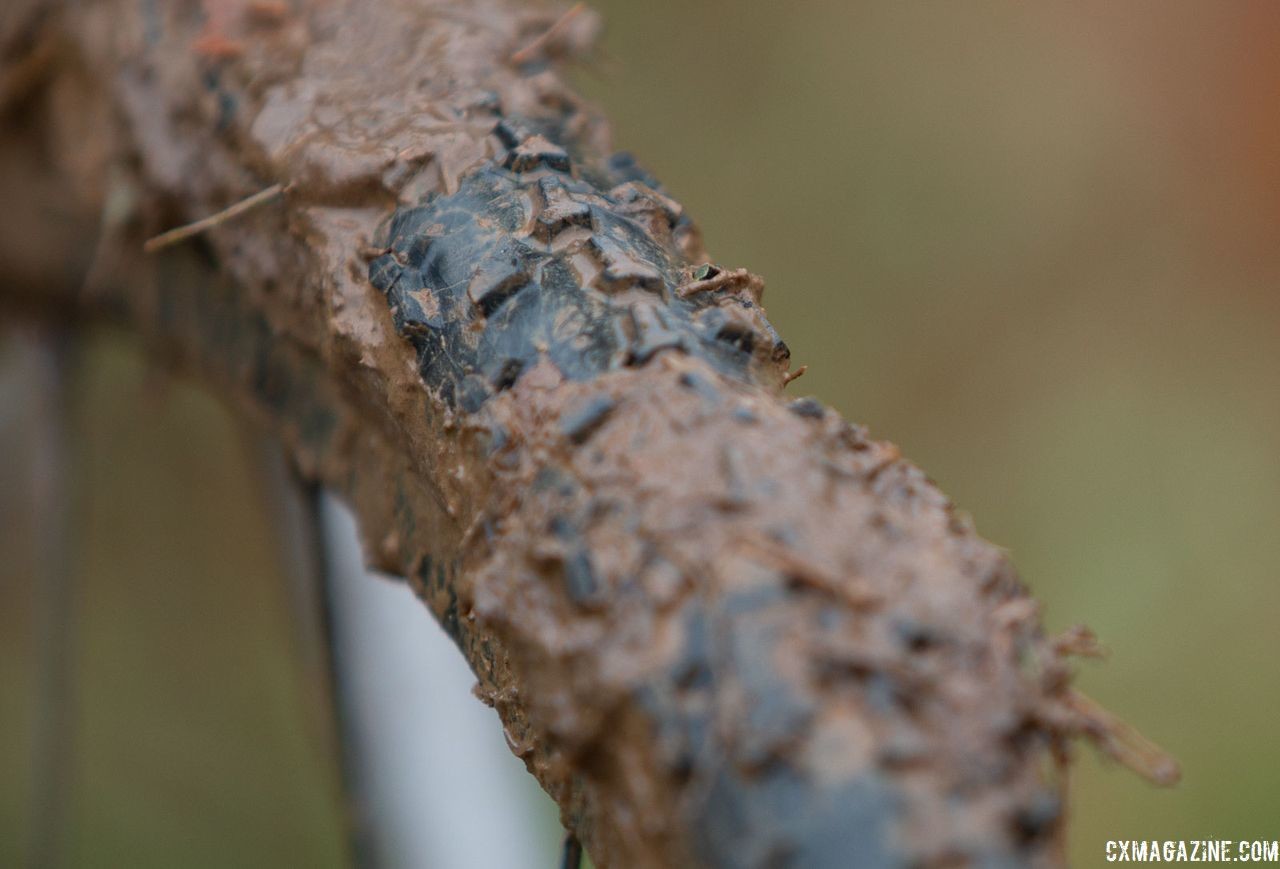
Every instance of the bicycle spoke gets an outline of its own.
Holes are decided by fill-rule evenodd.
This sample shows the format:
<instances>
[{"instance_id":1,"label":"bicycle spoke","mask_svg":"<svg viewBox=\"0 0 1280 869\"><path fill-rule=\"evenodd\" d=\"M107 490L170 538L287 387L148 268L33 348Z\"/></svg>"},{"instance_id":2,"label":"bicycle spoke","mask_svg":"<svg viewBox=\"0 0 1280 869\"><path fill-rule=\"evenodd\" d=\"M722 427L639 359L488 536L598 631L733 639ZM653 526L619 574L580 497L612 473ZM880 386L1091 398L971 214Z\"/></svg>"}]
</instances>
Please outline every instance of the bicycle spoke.
<instances>
[{"instance_id":1,"label":"bicycle spoke","mask_svg":"<svg viewBox=\"0 0 1280 869\"><path fill-rule=\"evenodd\" d=\"M30 824L26 863L33 869L63 865L74 780L77 701L75 681L77 642L75 551L74 477L70 468L73 449L69 444L76 354L66 335L45 333L22 350L36 379L32 457L33 511L36 529L35 610L35 662L36 672L31 753Z\"/></svg>"},{"instance_id":2,"label":"bicycle spoke","mask_svg":"<svg viewBox=\"0 0 1280 869\"><path fill-rule=\"evenodd\" d=\"M573 833L568 833L564 841L560 864L560 869L580 869L582 862L583 850L580 842Z\"/></svg>"}]
</instances>

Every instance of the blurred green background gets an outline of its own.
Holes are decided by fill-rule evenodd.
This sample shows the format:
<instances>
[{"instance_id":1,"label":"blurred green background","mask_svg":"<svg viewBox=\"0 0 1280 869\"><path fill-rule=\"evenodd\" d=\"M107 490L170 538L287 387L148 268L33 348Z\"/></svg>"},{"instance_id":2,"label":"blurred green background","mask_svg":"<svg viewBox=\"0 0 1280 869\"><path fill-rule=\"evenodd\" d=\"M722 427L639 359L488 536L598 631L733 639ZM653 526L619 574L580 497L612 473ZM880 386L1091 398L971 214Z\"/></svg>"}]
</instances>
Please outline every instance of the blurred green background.
<instances>
[{"instance_id":1,"label":"blurred green background","mask_svg":"<svg viewBox=\"0 0 1280 869\"><path fill-rule=\"evenodd\" d=\"M1112 652L1108 663L1084 666L1078 685L1180 758L1185 781L1173 791L1159 791L1081 748L1072 790L1072 865L1099 865L1106 839L1280 838L1280 342L1280 5L1268 2L760 2L597 2L607 18L609 62L583 86L613 116L618 143L637 152L700 221L713 257L764 275L768 313L809 373L788 391L816 396L904 448L1014 561L1041 601L1051 630L1088 623Z\"/></svg>"},{"instance_id":2,"label":"blurred green background","mask_svg":"<svg viewBox=\"0 0 1280 869\"><path fill-rule=\"evenodd\" d=\"M1099 865L1107 838L1280 838L1280 355L1280 6L1271 2L899 3L606 0L604 56L577 74L582 88L614 118L617 145L634 151L699 220L715 259L765 275L767 310L808 372L790 391L813 394L902 447L1013 557L1056 630L1084 621L1113 652L1109 663L1084 666L1079 685L1181 759L1184 783L1161 792L1081 749L1072 784L1072 864ZM100 336L88 350L77 458L84 486L80 752L71 855L74 866L324 866L342 860L332 775L308 719L308 702L288 633L289 614L278 558L242 435L213 398L155 375L125 339ZM0 572L0 865L14 865L21 842L30 674L29 515L0 489L6 554ZM16 448L5 442L0 482L12 496Z\"/></svg>"}]
</instances>

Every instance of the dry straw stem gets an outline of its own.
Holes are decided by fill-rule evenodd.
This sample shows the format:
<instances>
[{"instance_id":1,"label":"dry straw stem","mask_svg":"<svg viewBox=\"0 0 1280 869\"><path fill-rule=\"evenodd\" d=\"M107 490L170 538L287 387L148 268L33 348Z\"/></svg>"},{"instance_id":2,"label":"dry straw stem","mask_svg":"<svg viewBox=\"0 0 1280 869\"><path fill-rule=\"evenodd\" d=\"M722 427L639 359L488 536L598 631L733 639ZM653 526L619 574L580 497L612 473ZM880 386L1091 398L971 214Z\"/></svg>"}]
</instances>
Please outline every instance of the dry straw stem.
<instances>
[{"instance_id":1,"label":"dry straw stem","mask_svg":"<svg viewBox=\"0 0 1280 869\"><path fill-rule=\"evenodd\" d=\"M179 243L227 222L285 193L285 185L276 183L239 201L217 213L207 217L161 233L146 240L143 245L144 252L151 255L171 245Z\"/></svg>"},{"instance_id":2,"label":"dry straw stem","mask_svg":"<svg viewBox=\"0 0 1280 869\"><path fill-rule=\"evenodd\" d=\"M522 48L513 53L509 59L512 64L521 65L535 59L543 50L554 39L579 15L586 10L586 3L578 2L564 12L553 24Z\"/></svg>"}]
</instances>

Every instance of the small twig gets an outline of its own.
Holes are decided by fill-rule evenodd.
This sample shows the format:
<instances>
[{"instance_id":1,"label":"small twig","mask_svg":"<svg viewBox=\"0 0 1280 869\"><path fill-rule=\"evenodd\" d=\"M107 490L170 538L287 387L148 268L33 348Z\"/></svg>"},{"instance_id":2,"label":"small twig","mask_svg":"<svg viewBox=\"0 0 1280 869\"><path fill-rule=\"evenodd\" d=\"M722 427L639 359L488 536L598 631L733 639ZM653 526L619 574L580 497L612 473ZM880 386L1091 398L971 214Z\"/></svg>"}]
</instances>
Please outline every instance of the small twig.
<instances>
[{"instance_id":1,"label":"small twig","mask_svg":"<svg viewBox=\"0 0 1280 869\"><path fill-rule=\"evenodd\" d=\"M881 597L857 578L844 581L815 564L784 549L764 541L750 538L742 538L737 541L742 548L786 574L789 579L802 586L842 598L855 608L873 607L881 602Z\"/></svg>"},{"instance_id":2,"label":"small twig","mask_svg":"<svg viewBox=\"0 0 1280 869\"><path fill-rule=\"evenodd\" d=\"M230 220L282 194L286 188L280 183L276 183L246 198L211 216L167 231L148 239L143 246L143 251L150 254L204 232Z\"/></svg>"},{"instance_id":3,"label":"small twig","mask_svg":"<svg viewBox=\"0 0 1280 869\"><path fill-rule=\"evenodd\" d=\"M734 293L746 292L757 305L763 293L764 286L762 278L743 268L732 270L717 270L707 277L691 281L676 288L675 294L681 298L688 298L700 293L724 289Z\"/></svg>"},{"instance_id":4,"label":"small twig","mask_svg":"<svg viewBox=\"0 0 1280 869\"><path fill-rule=\"evenodd\" d=\"M1099 642L1092 630L1083 625L1078 625L1069 629L1062 634L1052 639L1051 648L1059 657L1066 657L1071 656L1098 659L1107 658L1107 651Z\"/></svg>"},{"instance_id":5,"label":"small twig","mask_svg":"<svg viewBox=\"0 0 1280 869\"><path fill-rule=\"evenodd\" d=\"M801 366L793 372L788 372L784 374L782 384L784 388L792 382L798 379L806 373L808 369L808 365L806 364Z\"/></svg>"},{"instance_id":6,"label":"small twig","mask_svg":"<svg viewBox=\"0 0 1280 869\"><path fill-rule=\"evenodd\" d=\"M1065 698L1066 705L1082 720L1082 731L1098 748L1118 762L1155 784L1161 786L1170 786L1177 783L1181 776L1178 764L1171 756L1123 721L1078 691L1069 690Z\"/></svg>"},{"instance_id":7,"label":"small twig","mask_svg":"<svg viewBox=\"0 0 1280 869\"><path fill-rule=\"evenodd\" d=\"M511 55L510 62L515 65L521 65L533 59L539 51L566 27L570 21L586 9L586 3L578 2L568 10L549 27L529 43Z\"/></svg>"}]
</instances>

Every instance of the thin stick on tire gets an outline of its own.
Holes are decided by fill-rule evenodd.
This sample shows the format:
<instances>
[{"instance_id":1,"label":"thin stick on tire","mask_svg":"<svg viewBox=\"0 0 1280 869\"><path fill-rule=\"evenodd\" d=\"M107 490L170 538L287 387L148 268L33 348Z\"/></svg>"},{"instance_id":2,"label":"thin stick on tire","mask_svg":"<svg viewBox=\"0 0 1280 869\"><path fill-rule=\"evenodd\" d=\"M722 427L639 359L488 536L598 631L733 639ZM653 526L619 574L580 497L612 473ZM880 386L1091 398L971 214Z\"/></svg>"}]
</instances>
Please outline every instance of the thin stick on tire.
<instances>
[{"instance_id":1,"label":"thin stick on tire","mask_svg":"<svg viewBox=\"0 0 1280 869\"><path fill-rule=\"evenodd\" d=\"M982 540L921 471L813 399L786 400L790 352L763 314L759 277L712 265L684 208L628 156L611 153L606 124L544 64L510 64L520 4L489 0L446 13L431 4L297 3L287 20L230 34L240 51L215 63L189 50L203 27L194 9L167 8L162 22L146 19L152 6L116 1L78 7L61 21L74 63L61 73L89 105L113 106L97 133L133 162L143 201L179 203L190 218L217 211L220 196L269 180L294 191L278 208L243 211L207 237L216 270L194 251L171 246L117 274L115 295L89 303L52 285L26 292L22 307L110 317L134 327L162 357L204 378L281 439L304 474L337 490L356 511L373 565L404 575L465 654L478 678L477 694L500 714L511 746L561 807L564 821L599 866L950 865L960 862L1055 866L1062 805L1046 770L1071 736L1099 737L1099 716L1080 710L1062 651L1043 635L1036 608L1002 551ZM40 136L76 121L50 105Z\"/></svg>"},{"instance_id":2,"label":"thin stick on tire","mask_svg":"<svg viewBox=\"0 0 1280 869\"><path fill-rule=\"evenodd\" d=\"M167 231L148 239L143 245L143 252L150 254L155 253L171 245L179 243L225 223L283 194L285 185L276 183L231 205L215 214Z\"/></svg>"}]
</instances>

